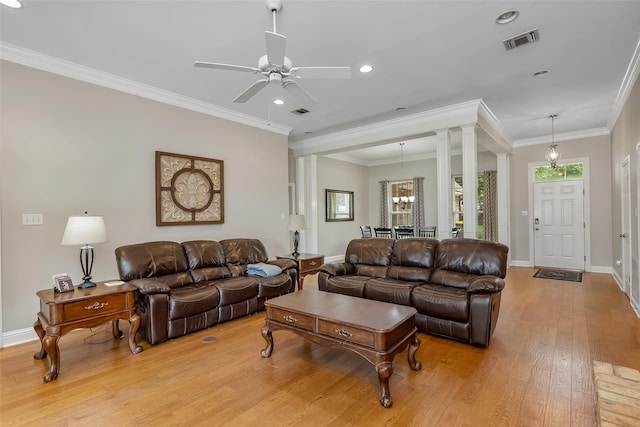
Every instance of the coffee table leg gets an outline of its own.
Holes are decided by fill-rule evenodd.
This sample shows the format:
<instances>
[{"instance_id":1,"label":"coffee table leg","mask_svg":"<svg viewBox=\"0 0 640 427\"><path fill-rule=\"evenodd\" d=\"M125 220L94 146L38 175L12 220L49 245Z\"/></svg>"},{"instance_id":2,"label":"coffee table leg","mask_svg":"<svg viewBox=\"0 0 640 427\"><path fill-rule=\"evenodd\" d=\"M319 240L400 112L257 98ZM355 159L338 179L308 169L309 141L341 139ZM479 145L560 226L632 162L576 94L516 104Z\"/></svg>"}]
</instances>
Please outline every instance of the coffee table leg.
<instances>
[{"instance_id":1,"label":"coffee table leg","mask_svg":"<svg viewBox=\"0 0 640 427\"><path fill-rule=\"evenodd\" d=\"M390 396L389 383L389 379L393 372L393 367L391 362L386 361L376 365L376 369L378 374L379 382L379 397L381 405L386 408L390 408L393 404L392 400Z\"/></svg>"},{"instance_id":2,"label":"coffee table leg","mask_svg":"<svg viewBox=\"0 0 640 427\"><path fill-rule=\"evenodd\" d=\"M416 333L415 332L412 339L410 342L408 352L408 361L409 365L412 370L420 370L422 366L421 362L416 360L415 356L418 349L421 343L421 342Z\"/></svg>"},{"instance_id":3,"label":"coffee table leg","mask_svg":"<svg viewBox=\"0 0 640 427\"><path fill-rule=\"evenodd\" d=\"M269 327L268 323L266 324L265 324L261 330L261 333L263 337L267 343L267 346L263 349L261 353L262 357L266 358L270 357L271 354L273 350L273 343L272 332Z\"/></svg>"}]
</instances>

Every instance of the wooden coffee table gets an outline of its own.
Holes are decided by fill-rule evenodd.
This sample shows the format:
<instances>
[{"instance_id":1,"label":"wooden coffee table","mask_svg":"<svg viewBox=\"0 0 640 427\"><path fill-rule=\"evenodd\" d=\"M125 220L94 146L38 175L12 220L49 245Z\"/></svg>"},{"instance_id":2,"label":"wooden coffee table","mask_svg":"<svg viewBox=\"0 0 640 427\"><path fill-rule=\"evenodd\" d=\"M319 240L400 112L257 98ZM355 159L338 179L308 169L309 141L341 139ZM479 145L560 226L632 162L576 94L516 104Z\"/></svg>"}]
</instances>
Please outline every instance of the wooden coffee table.
<instances>
[{"instance_id":1,"label":"wooden coffee table","mask_svg":"<svg viewBox=\"0 0 640 427\"><path fill-rule=\"evenodd\" d=\"M274 347L272 330L285 329L294 332L310 342L317 344L343 348L350 350L363 357L375 366L379 381L379 401L387 409L393 404L389 390L389 379L393 372L393 360L395 355L408 347L408 363L412 370L421 370L422 364L414 358L421 342L416 334L415 319L415 308L315 290L303 290L266 301L266 322L261 332L268 345L262 351L262 357L270 357Z\"/></svg>"}]
</instances>

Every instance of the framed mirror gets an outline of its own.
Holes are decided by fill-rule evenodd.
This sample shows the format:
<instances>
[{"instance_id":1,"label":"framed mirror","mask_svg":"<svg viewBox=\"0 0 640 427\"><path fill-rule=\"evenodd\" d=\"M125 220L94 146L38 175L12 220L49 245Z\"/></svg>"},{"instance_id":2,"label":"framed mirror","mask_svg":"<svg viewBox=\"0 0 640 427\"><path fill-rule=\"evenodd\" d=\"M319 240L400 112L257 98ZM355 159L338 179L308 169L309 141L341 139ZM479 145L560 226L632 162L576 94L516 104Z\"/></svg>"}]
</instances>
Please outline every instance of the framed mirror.
<instances>
[{"instance_id":1,"label":"framed mirror","mask_svg":"<svg viewBox=\"0 0 640 427\"><path fill-rule=\"evenodd\" d=\"M354 192L350 191L333 190L327 189L325 190L326 200L326 222L349 221L354 221Z\"/></svg>"}]
</instances>

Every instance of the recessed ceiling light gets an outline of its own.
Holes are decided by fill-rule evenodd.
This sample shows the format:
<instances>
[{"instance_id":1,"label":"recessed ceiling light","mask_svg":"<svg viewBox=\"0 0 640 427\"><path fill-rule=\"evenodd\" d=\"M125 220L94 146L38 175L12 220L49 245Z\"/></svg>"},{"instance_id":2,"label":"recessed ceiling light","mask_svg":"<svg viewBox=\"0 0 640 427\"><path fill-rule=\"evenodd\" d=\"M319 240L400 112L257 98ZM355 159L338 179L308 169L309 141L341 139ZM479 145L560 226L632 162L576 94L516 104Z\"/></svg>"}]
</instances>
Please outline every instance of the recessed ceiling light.
<instances>
[{"instance_id":1,"label":"recessed ceiling light","mask_svg":"<svg viewBox=\"0 0 640 427\"><path fill-rule=\"evenodd\" d=\"M504 12L497 17L495 21L498 24L506 24L513 21L519 16L519 12L517 10L513 9L514 10L509 10Z\"/></svg>"},{"instance_id":2,"label":"recessed ceiling light","mask_svg":"<svg viewBox=\"0 0 640 427\"><path fill-rule=\"evenodd\" d=\"M21 8L22 6L22 4L17 0L0 0L0 3L9 7L14 8Z\"/></svg>"},{"instance_id":3,"label":"recessed ceiling light","mask_svg":"<svg viewBox=\"0 0 640 427\"><path fill-rule=\"evenodd\" d=\"M373 71L373 67L370 65L366 64L362 66L361 65L360 69L359 69L361 73L368 73L372 71Z\"/></svg>"},{"instance_id":4,"label":"recessed ceiling light","mask_svg":"<svg viewBox=\"0 0 640 427\"><path fill-rule=\"evenodd\" d=\"M541 70L539 71L534 73L533 76L535 77L539 77L547 74L550 72L547 70Z\"/></svg>"},{"instance_id":5,"label":"recessed ceiling light","mask_svg":"<svg viewBox=\"0 0 640 427\"><path fill-rule=\"evenodd\" d=\"M283 105L284 103L285 102L281 99L275 99L273 102L274 104L279 105Z\"/></svg>"}]
</instances>

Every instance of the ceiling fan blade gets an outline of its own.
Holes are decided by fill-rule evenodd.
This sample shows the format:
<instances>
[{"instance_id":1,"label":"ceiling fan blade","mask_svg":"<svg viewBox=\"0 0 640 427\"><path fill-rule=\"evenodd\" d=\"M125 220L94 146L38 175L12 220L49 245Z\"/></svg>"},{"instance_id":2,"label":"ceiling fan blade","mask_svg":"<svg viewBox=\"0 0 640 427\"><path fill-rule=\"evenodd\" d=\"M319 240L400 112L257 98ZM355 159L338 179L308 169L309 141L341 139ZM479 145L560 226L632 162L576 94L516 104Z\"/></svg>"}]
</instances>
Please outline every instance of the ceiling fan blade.
<instances>
[{"instance_id":1,"label":"ceiling fan blade","mask_svg":"<svg viewBox=\"0 0 640 427\"><path fill-rule=\"evenodd\" d=\"M265 37L266 41L267 53L268 62L273 65L280 66L284 65L286 42L286 36L273 32L265 31Z\"/></svg>"},{"instance_id":2,"label":"ceiling fan blade","mask_svg":"<svg viewBox=\"0 0 640 427\"><path fill-rule=\"evenodd\" d=\"M248 88L242 93L234 99L233 103L243 103L247 101L255 95L269 83L268 79L261 79L256 82Z\"/></svg>"},{"instance_id":3,"label":"ceiling fan blade","mask_svg":"<svg viewBox=\"0 0 640 427\"><path fill-rule=\"evenodd\" d=\"M293 67L290 71L291 75L297 78L312 79L351 79L351 67Z\"/></svg>"},{"instance_id":4,"label":"ceiling fan blade","mask_svg":"<svg viewBox=\"0 0 640 427\"><path fill-rule=\"evenodd\" d=\"M262 72L259 68L243 66L227 64L206 62L200 61L195 61L194 64L195 67L204 68L208 68L226 70L235 71L248 72L256 74Z\"/></svg>"},{"instance_id":5,"label":"ceiling fan blade","mask_svg":"<svg viewBox=\"0 0 640 427\"><path fill-rule=\"evenodd\" d=\"M288 79L284 79L282 84L284 88L295 96L299 100L304 103L308 105L312 105L317 103L316 99L314 98L307 92L296 82L292 80Z\"/></svg>"}]
</instances>

